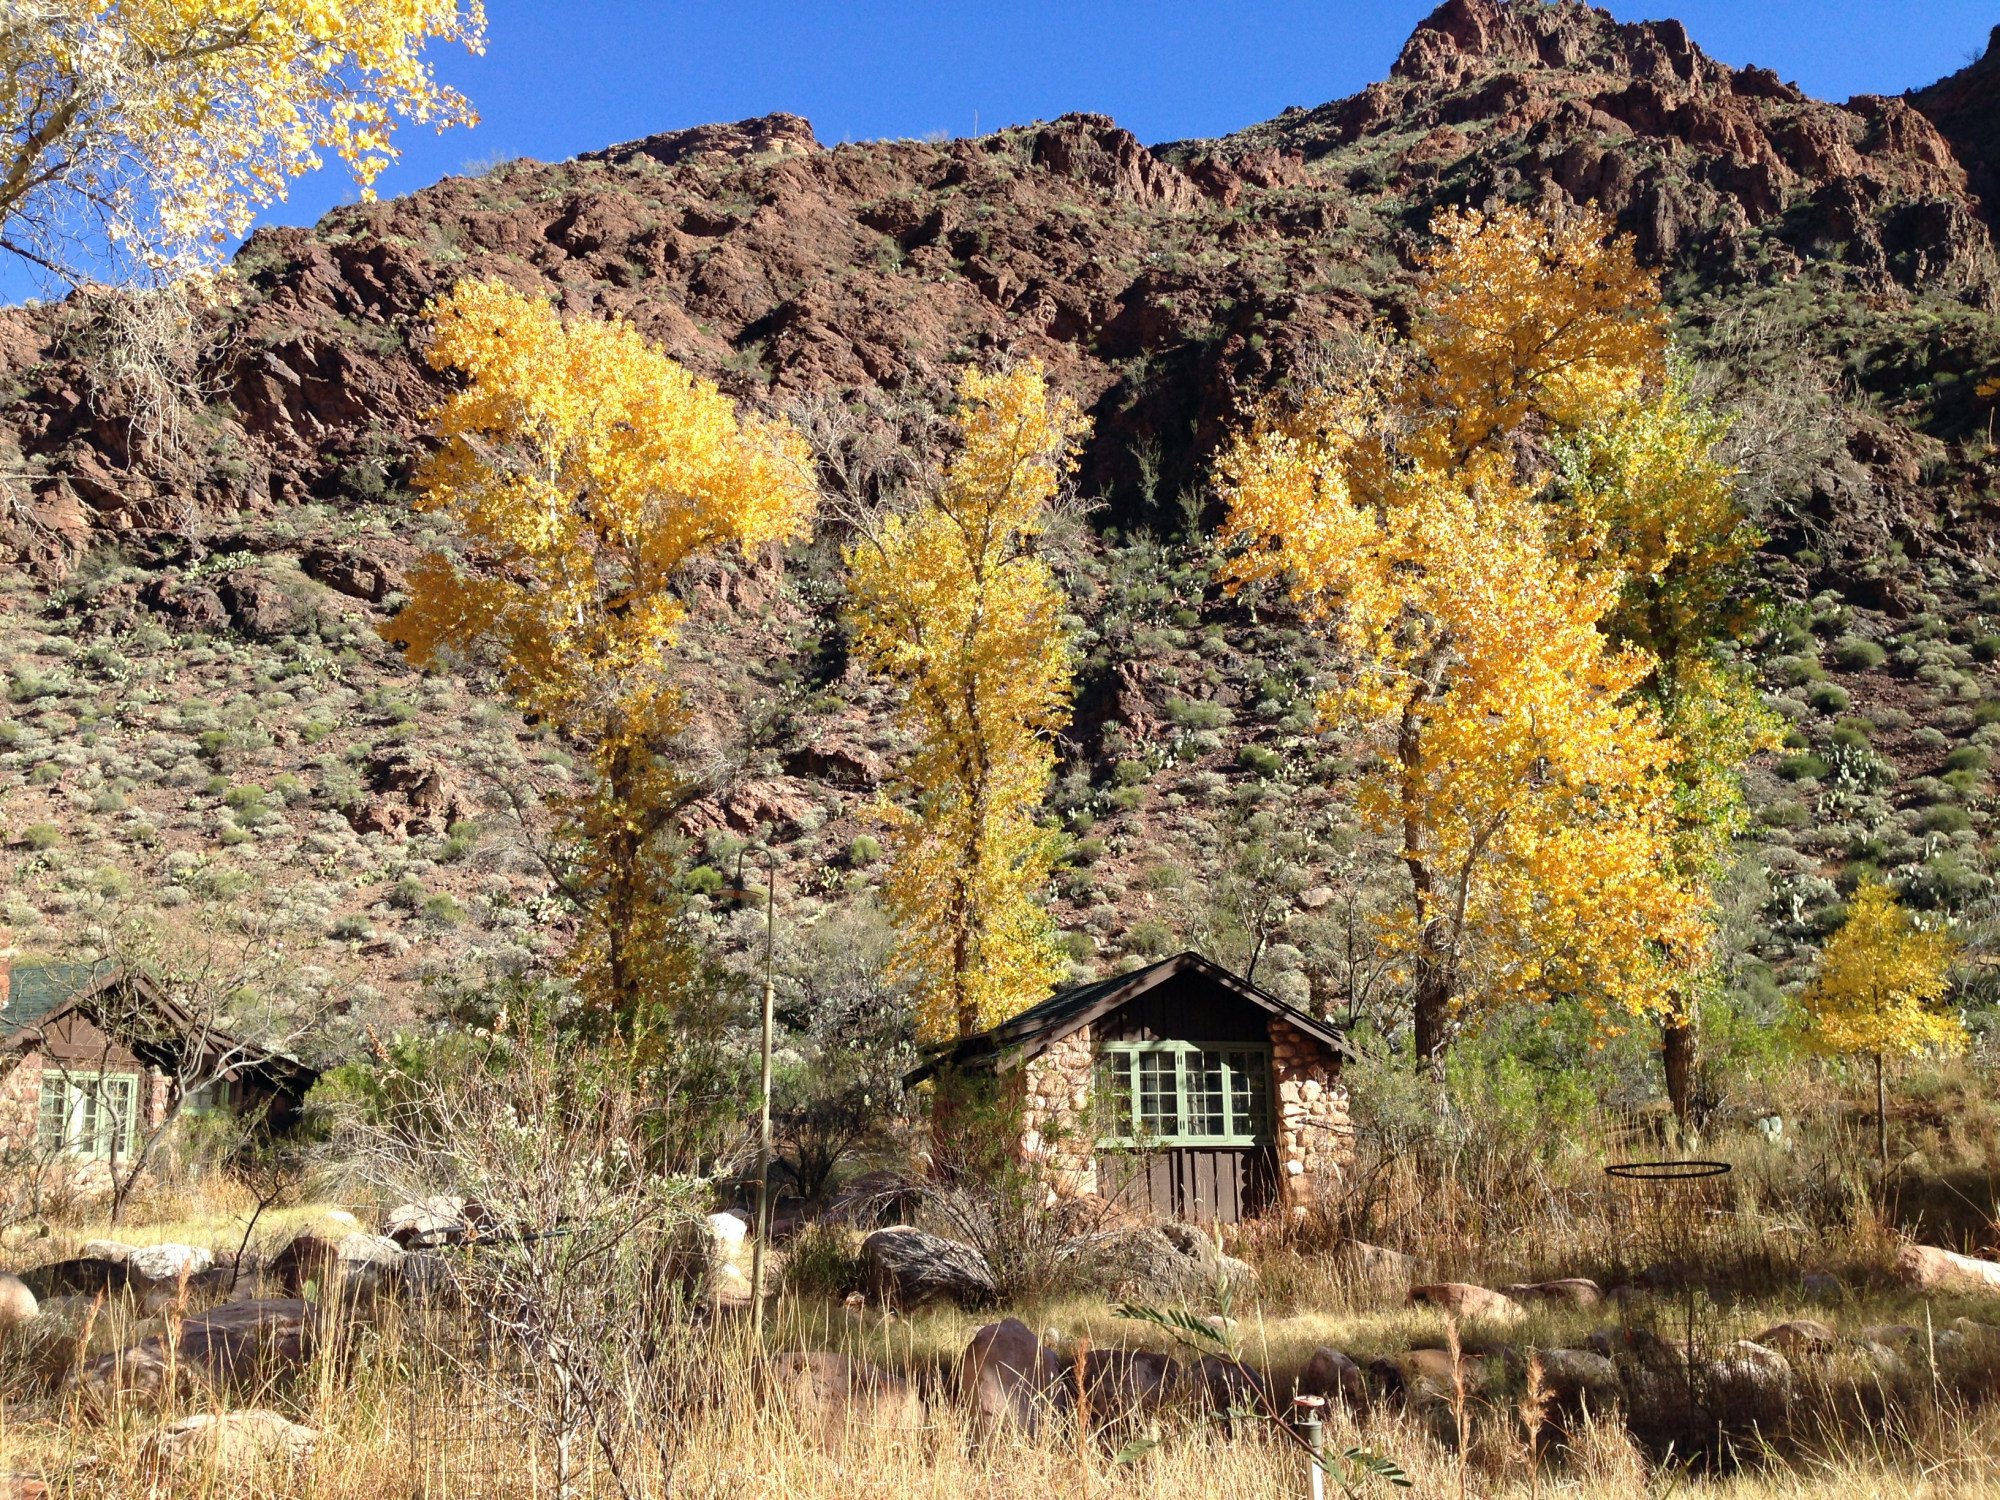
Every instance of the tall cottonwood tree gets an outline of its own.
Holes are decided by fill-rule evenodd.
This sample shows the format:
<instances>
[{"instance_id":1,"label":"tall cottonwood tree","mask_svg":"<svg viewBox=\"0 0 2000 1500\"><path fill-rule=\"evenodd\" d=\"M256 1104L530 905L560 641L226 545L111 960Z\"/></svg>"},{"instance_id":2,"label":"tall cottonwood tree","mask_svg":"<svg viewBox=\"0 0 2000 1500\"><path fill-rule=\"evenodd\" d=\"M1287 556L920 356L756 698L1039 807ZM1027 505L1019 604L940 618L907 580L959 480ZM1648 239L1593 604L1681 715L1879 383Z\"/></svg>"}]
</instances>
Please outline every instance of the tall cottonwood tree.
<instances>
[{"instance_id":1,"label":"tall cottonwood tree","mask_svg":"<svg viewBox=\"0 0 2000 1500\"><path fill-rule=\"evenodd\" d=\"M886 900L900 931L895 965L917 991L920 1029L931 1038L972 1035L1042 998L1062 968L1043 899L1056 851L1056 836L1037 821L1054 769L1052 737L1069 719L1072 675L1063 590L1036 546L1086 426L1072 402L1050 392L1039 365L1024 364L1002 374L967 373L960 385L956 425L963 445L932 496L910 513L890 515L847 551L855 652L869 667L907 685L904 721L920 745L904 771L915 806L897 814Z\"/></svg>"},{"instance_id":2,"label":"tall cottonwood tree","mask_svg":"<svg viewBox=\"0 0 2000 1500\"><path fill-rule=\"evenodd\" d=\"M685 611L674 577L692 559L734 548L744 554L806 534L817 504L809 449L787 423L743 413L711 383L693 377L622 321L562 320L548 303L492 282L462 282L435 307L430 363L461 380L436 417L441 446L418 470L419 508L443 513L454 527L458 560L432 553L411 572L408 604L383 630L418 666L483 646L495 650L502 682L520 709L557 729L583 753L584 786L559 804L569 856L563 880L582 917L570 962L586 998L626 1026L669 1012L688 975L689 956L679 935L675 819L697 790L675 756L686 715L670 658Z\"/></svg>"},{"instance_id":3,"label":"tall cottonwood tree","mask_svg":"<svg viewBox=\"0 0 2000 1500\"><path fill-rule=\"evenodd\" d=\"M1718 491L1667 368L1665 322L1653 279L1594 211L1548 220L1513 208L1441 214L1417 301L1426 310L1408 340L1344 383L1262 405L1219 464L1230 583L1280 582L1306 611L1329 622L1353 664L1347 681L1322 701L1323 716L1356 727L1376 758L1358 793L1365 818L1397 843L1409 897L1387 926L1412 986L1415 1054L1434 1065L1461 1005L1575 996L1605 1015L1667 1012L1708 964L1707 884L1683 848L1687 748L1675 738L1676 711L1659 698L1663 657L1645 623L1712 578L1748 537L1738 518L1711 515ZM1555 459L1573 450L1567 486ZM1652 599L1640 585L1673 579Z\"/></svg>"},{"instance_id":4,"label":"tall cottonwood tree","mask_svg":"<svg viewBox=\"0 0 2000 1500\"><path fill-rule=\"evenodd\" d=\"M0 11L0 248L72 284L121 260L147 270L185 270L245 231L258 208L284 196L288 183L334 156L348 166L364 193L396 154L391 140L399 118L443 127L476 119L464 97L438 82L423 50L434 40L483 47L484 12L477 0L119 0L10 0Z\"/></svg>"}]
</instances>

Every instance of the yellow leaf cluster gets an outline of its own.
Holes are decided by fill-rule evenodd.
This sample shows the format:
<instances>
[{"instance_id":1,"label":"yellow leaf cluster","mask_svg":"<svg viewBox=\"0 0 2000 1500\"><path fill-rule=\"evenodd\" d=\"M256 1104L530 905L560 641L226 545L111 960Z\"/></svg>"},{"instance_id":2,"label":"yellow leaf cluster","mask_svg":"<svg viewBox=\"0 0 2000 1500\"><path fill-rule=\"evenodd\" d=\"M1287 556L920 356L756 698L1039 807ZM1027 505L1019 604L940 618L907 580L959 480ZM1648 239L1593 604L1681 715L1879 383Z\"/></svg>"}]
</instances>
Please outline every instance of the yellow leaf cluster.
<instances>
[{"instance_id":1,"label":"yellow leaf cluster","mask_svg":"<svg viewBox=\"0 0 2000 1500\"><path fill-rule=\"evenodd\" d=\"M1948 932L1920 928L1887 887L1870 882L1856 890L1845 924L1824 945L1814 977L1801 998L1816 1043L1829 1052L1844 1054L1917 1054L1933 1048L1962 1051L1969 1040L1959 1016L1939 1004L1949 989L1949 970L1959 947Z\"/></svg>"},{"instance_id":2,"label":"yellow leaf cluster","mask_svg":"<svg viewBox=\"0 0 2000 1500\"><path fill-rule=\"evenodd\" d=\"M688 788L668 754L685 716L668 664L685 607L673 589L676 572L695 557L731 548L745 553L805 535L817 504L810 453L788 424L739 413L727 397L653 348L627 322L560 319L549 304L490 281L467 281L435 305L430 362L461 380L435 417L440 447L418 470L419 505L450 519L461 556L429 555L412 571L408 604L383 630L419 666L482 647L497 648L501 677L513 701L586 749L590 788L563 807L579 863L578 888L589 896L575 964L588 989L626 1010L670 981L671 872L660 850Z\"/></svg>"},{"instance_id":3,"label":"yellow leaf cluster","mask_svg":"<svg viewBox=\"0 0 2000 1500\"><path fill-rule=\"evenodd\" d=\"M1753 542L1713 448L1719 430L1670 377L1654 280L1594 211L1549 221L1512 208L1441 215L1418 300L1426 313L1404 346L1363 379L1259 409L1218 465L1229 585L1274 582L1334 631L1352 666L1321 712L1361 733L1375 757L1358 794L1366 818L1398 841L1411 892L1389 931L1423 1004L1576 996L1601 1012L1663 1012L1707 959L1710 904L1684 824L1729 803L1723 758L1749 735L1738 681L1681 643L1705 644L1723 571ZM1678 698L1659 691L1669 658ZM1715 763L1684 764L1707 743Z\"/></svg>"},{"instance_id":4,"label":"yellow leaf cluster","mask_svg":"<svg viewBox=\"0 0 2000 1500\"><path fill-rule=\"evenodd\" d=\"M147 240L141 248L157 256L241 235L259 206L284 196L288 181L321 166L323 152L345 163L365 192L396 155L391 136L399 117L441 128L477 118L460 93L439 83L423 52L432 40L483 48L483 0L80 0L35 0L10 9L0 28L0 116L9 126L0 161L0 221L26 215L46 225L63 217L59 205L36 212L38 193L85 205L112 235Z\"/></svg>"},{"instance_id":5,"label":"yellow leaf cluster","mask_svg":"<svg viewBox=\"0 0 2000 1500\"><path fill-rule=\"evenodd\" d=\"M1024 364L1001 374L968 373L960 384L956 423L963 443L936 496L910 514L893 516L847 552L854 650L866 665L907 685L904 722L920 745L904 771L916 806L896 819L886 899L899 927L898 968L918 987L920 1027L931 1038L973 1034L1043 998L1062 967L1042 900L1056 852L1055 836L1036 821L1055 767L1051 738L1069 719L1072 673L1061 587L1034 545L1084 432L1084 421L1068 399L1050 393L1039 365Z\"/></svg>"}]
</instances>

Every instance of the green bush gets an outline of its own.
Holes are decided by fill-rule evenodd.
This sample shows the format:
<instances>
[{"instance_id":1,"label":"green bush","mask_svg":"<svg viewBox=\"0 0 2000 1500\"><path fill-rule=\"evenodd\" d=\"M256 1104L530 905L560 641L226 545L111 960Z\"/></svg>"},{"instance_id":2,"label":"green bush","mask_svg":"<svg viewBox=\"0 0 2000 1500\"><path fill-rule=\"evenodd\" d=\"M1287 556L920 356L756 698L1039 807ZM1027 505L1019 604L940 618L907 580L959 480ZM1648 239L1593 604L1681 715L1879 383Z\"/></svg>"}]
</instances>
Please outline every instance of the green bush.
<instances>
[{"instance_id":1,"label":"green bush","mask_svg":"<svg viewBox=\"0 0 2000 1500\"><path fill-rule=\"evenodd\" d=\"M1133 924L1124 935L1123 945L1128 951L1148 956L1164 954L1173 946L1176 940L1172 929L1162 920L1149 918Z\"/></svg>"},{"instance_id":2,"label":"green bush","mask_svg":"<svg viewBox=\"0 0 2000 1500\"><path fill-rule=\"evenodd\" d=\"M1103 856L1106 850L1105 841L1100 837L1088 837L1074 841L1068 851L1068 860L1073 866L1088 866Z\"/></svg>"},{"instance_id":3,"label":"green bush","mask_svg":"<svg viewBox=\"0 0 2000 1500\"><path fill-rule=\"evenodd\" d=\"M1116 785L1122 787L1130 787L1139 785L1148 779L1151 773L1149 768L1142 762L1128 759L1119 761L1114 768L1113 779Z\"/></svg>"},{"instance_id":4,"label":"green bush","mask_svg":"<svg viewBox=\"0 0 2000 1500\"><path fill-rule=\"evenodd\" d=\"M1861 749L1869 747L1870 739L1867 731L1852 723L1843 723L1836 726L1831 733L1830 740L1833 745L1839 747Z\"/></svg>"},{"instance_id":5,"label":"green bush","mask_svg":"<svg viewBox=\"0 0 2000 1500\"><path fill-rule=\"evenodd\" d=\"M1983 699L1974 706L1973 718L1976 725L1983 726L2000 722L2000 699Z\"/></svg>"},{"instance_id":6,"label":"green bush","mask_svg":"<svg viewBox=\"0 0 2000 1500\"><path fill-rule=\"evenodd\" d=\"M1982 662L1992 662L2000 659L2000 634L1990 634L1979 637L1972 644L1972 650L1975 657Z\"/></svg>"},{"instance_id":7,"label":"green bush","mask_svg":"<svg viewBox=\"0 0 2000 1500\"><path fill-rule=\"evenodd\" d=\"M1829 771L1828 761L1816 754L1804 753L1785 757L1777 763L1777 774L1787 780L1823 779Z\"/></svg>"},{"instance_id":8,"label":"green bush","mask_svg":"<svg viewBox=\"0 0 2000 1500\"><path fill-rule=\"evenodd\" d=\"M1175 697L1170 699L1167 705L1168 719L1178 726L1189 729L1217 729L1227 725L1230 717L1227 709L1219 703Z\"/></svg>"},{"instance_id":9,"label":"green bush","mask_svg":"<svg viewBox=\"0 0 2000 1500\"><path fill-rule=\"evenodd\" d=\"M1814 685L1807 694L1807 700L1810 706L1822 713L1843 713L1850 705L1850 697L1846 690L1833 683L1820 683Z\"/></svg>"},{"instance_id":10,"label":"green bush","mask_svg":"<svg viewBox=\"0 0 2000 1500\"><path fill-rule=\"evenodd\" d=\"M1961 745L1949 753L1945 759L1944 768L1950 772L1968 771L1977 773L1985 771L1991 762L1988 753L1983 747L1975 745Z\"/></svg>"},{"instance_id":11,"label":"green bush","mask_svg":"<svg viewBox=\"0 0 2000 1500\"><path fill-rule=\"evenodd\" d=\"M872 836L863 834L858 836L850 842L845 855L846 862L850 868L861 868L872 864L881 859L883 852L880 842Z\"/></svg>"},{"instance_id":12,"label":"green bush","mask_svg":"<svg viewBox=\"0 0 2000 1500\"><path fill-rule=\"evenodd\" d=\"M693 894L710 897L718 896L725 887L725 880L721 872L713 867L705 864L690 867L681 875L680 882L683 889Z\"/></svg>"},{"instance_id":13,"label":"green bush","mask_svg":"<svg viewBox=\"0 0 2000 1500\"><path fill-rule=\"evenodd\" d=\"M1833 660L1838 667L1846 671L1862 671L1881 667L1887 661L1887 652L1879 643L1859 637L1847 636L1837 642L1833 649Z\"/></svg>"},{"instance_id":14,"label":"green bush","mask_svg":"<svg viewBox=\"0 0 2000 1500\"><path fill-rule=\"evenodd\" d=\"M1258 745L1244 745L1236 758L1239 766L1259 777L1268 779L1277 775L1282 771L1284 764L1283 758L1276 752Z\"/></svg>"},{"instance_id":15,"label":"green bush","mask_svg":"<svg viewBox=\"0 0 2000 1500\"><path fill-rule=\"evenodd\" d=\"M399 880L388 896L388 904L400 910L414 912L422 908L427 898L426 889L421 881L413 875L406 875Z\"/></svg>"},{"instance_id":16,"label":"green bush","mask_svg":"<svg viewBox=\"0 0 2000 1500\"><path fill-rule=\"evenodd\" d=\"M441 926L456 926L464 921L466 914L464 908L448 893L441 893L426 900L421 907L421 915L425 920Z\"/></svg>"},{"instance_id":17,"label":"green bush","mask_svg":"<svg viewBox=\"0 0 2000 1500\"><path fill-rule=\"evenodd\" d=\"M12 721L0 721L0 751L11 750L18 747L24 737L24 733L20 725Z\"/></svg>"},{"instance_id":18,"label":"green bush","mask_svg":"<svg viewBox=\"0 0 2000 1500\"><path fill-rule=\"evenodd\" d=\"M62 831L56 824L41 822L28 825L21 831L20 842L32 851L45 851L54 847L62 841Z\"/></svg>"},{"instance_id":19,"label":"green bush","mask_svg":"<svg viewBox=\"0 0 2000 1500\"><path fill-rule=\"evenodd\" d=\"M1918 820L1917 827L1920 832L1931 833L1954 833L1964 831L1970 827L1970 816L1964 809L1949 803L1927 808Z\"/></svg>"}]
</instances>

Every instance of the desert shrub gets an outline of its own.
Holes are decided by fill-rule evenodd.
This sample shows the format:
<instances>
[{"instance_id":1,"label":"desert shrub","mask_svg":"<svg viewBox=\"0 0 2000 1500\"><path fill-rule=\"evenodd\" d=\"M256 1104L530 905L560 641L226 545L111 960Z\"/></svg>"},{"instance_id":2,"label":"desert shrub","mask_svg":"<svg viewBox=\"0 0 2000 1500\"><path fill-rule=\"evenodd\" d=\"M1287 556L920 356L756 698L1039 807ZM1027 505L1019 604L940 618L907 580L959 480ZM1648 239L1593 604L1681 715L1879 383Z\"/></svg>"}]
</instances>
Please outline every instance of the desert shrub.
<instances>
[{"instance_id":1,"label":"desert shrub","mask_svg":"<svg viewBox=\"0 0 2000 1500\"><path fill-rule=\"evenodd\" d=\"M1917 822L1918 831L1928 833L1954 833L1964 831L1970 827L1970 816L1963 808L1950 804L1941 804L1924 810Z\"/></svg>"},{"instance_id":2,"label":"desert shrub","mask_svg":"<svg viewBox=\"0 0 2000 1500\"><path fill-rule=\"evenodd\" d=\"M850 842L845 854L846 863L852 868L861 868L872 864L881 859L883 851L880 841L866 834L858 836Z\"/></svg>"},{"instance_id":3,"label":"desert shrub","mask_svg":"<svg viewBox=\"0 0 2000 1500\"><path fill-rule=\"evenodd\" d=\"M1973 745L1961 745L1950 752L1945 759L1944 766L1947 771L1956 772L1960 771L1983 772L1989 767L1990 759L1987 751L1981 747Z\"/></svg>"},{"instance_id":4,"label":"desert shrub","mask_svg":"<svg viewBox=\"0 0 2000 1500\"><path fill-rule=\"evenodd\" d=\"M1818 683L1811 688L1807 695L1808 705L1822 713L1843 713L1850 705L1850 696L1844 688L1832 683Z\"/></svg>"},{"instance_id":5,"label":"desert shrub","mask_svg":"<svg viewBox=\"0 0 2000 1500\"><path fill-rule=\"evenodd\" d=\"M1830 735L1830 742L1833 746L1841 748L1866 749L1871 745L1870 737L1867 729L1851 721L1836 724Z\"/></svg>"},{"instance_id":6,"label":"desert shrub","mask_svg":"<svg viewBox=\"0 0 2000 1500\"><path fill-rule=\"evenodd\" d=\"M1237 758L1239 766L1260 778L1269 779L1276 776L1282 771L1284 763L1281 755L1265 747L1252 744L1243 746L1240 750Z\"/></svg>"},{"instance_id":7,"label":"desert shrub","mask_svg":"<svg viewBox=\"0 0 2000 1500\"><path fill-rule=\"evenodd\" d=\"M726 886L725 877L711 865L693 865L681 873L680 882L682 889L692 894L708 897L718 896Z\"/></svg>"},{"instance_id":8,"label":"desert shrub","mask_svg":"<svg viewBox=\"0 0 2000 1500\"><path fill-rule=\"evenodd\" d=\"M1914 905L1931 909L1956 909L1964 907L1984 894L1991 885L1991 879L1967 863L1955 850L1943 850L1904 878L1903 895Z\"/></svg>"},{"instance_id":9,"label":"desert shrub","mask_svg":"<svg viewBox=\"0 0 2000 1500\"><path fill-rule=\"evenodd\" d=\"M1128 951L1150 956L1166 953L1175 944L1175 935L1171 927L1161 919L1150 918L1131 924L1124 936L1124 945Z\"/></svg>"},{"instance_id":10,"label":"desert shrub","mask_svg":"<svg viewBox=\"0 0 2000 1500\"><path fill-rule=\"evenodd\" d=\"M1887 661L1887 652L1880 644L1864 638L1849 636L1843 638L1834 645L1833 654L1834 663L1843 670L1850 671L1868 670L1881 667Z\"/></svg>"},{"instance_id":11,"label":"desert shrub","mask_svg":"<svg viewBox=\"0 0 2000 1500\"><path fill-rule=\"evenodd\" d=\"M1113 780L1116 785L1122 787L1136 786L1147 780L1151 774L1151 770L1144 762L1129 759L1118 761L1113 771Z\"/></svg>"},{"instance_id":12,"label":"desert shrub","mask_svg":"<svg viewBox=\"0 0 2000 1500\"><path fill-rule=\"evenodd\" d=\"M1779 776L1791 781L1824 779L1829 769L1828 762L1818 754L1802 753L1785 757L1779 761L1776 769Z\"/></svg>"},{"instance_id":13,"label":"desert shrub","mask_svg":"<svg viewBox=\"0 0 2000 1500\"><path fill-rule=\"evenodd\" d=\"M807 1226L792 1240L785 1260L783 1288L794 1297L819 1298L836 1301L866 1286L866 1264L860 1254L858 1232L832 1223L816 1222Z\"/></svg>"},{"instance_id":14,"label":"desert shrub","mask_svg":"<svg viewBox=\"0 0 2000 1500\"><path fill-rule=\"evenodd\" d=\"M39 852L55 848L62 840L62 831L57 825L46 822L37 822L22 828L19 841L28 849Z\"/></svg>"},{"instance_id":15,"label":"desert shrub","mask_svg":"<svg viewBox=\"0 0 2000 1500\"><path fill-rule=\"evenodd\" d=\"M465 920L466 913L462 905L448 893L441 893L425 900L420 908L423 919L439 926L457 926Z\"/></svg>"},{"instance_id":16,"label":"desert shrub","mask_svg":"<svg viewBox=\"0 0 2000 1500\"><path fill-rule=\"evenodd\" d=\"M1206 700L1196 700L1174 697L1167 703L1167 713L1171 722L1180 727L1193 730L1218 729L1229 723L1229 711L1221 704Z\"/></svg>"},{"instance_id":17,"label":"desert shrub","mask_svg":"<svg viewBox=\"0 0 2000 1500\"><path fill-rule=\"evenodd\" d=\"M423 882L413 875L406 875L397 882L387 897L388 904L397 909L413 913L421 908L428 897Z\"/></svg>"}]
</instances>

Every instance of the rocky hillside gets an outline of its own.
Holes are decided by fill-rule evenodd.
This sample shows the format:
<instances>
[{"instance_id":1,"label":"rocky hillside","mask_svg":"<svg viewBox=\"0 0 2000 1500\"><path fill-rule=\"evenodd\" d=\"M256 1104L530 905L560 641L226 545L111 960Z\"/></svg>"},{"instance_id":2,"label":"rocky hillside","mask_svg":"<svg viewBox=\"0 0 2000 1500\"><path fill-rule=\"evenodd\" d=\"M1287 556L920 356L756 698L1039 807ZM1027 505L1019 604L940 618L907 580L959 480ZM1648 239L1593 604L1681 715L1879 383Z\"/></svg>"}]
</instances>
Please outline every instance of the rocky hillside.
<instances>
[{"instance_id":1,"label":"rocky hillside","mask_svg":"<svg viewBox=\"0 0 2000 1500\"><path fill-rule=\"evenodd\" d=\"M1345 983L1329 935L1366 860L1344 825L1341 747L1311 732L1311 685L1332 666L1284 612L1221 600L1205 568L1206 463L1242 400L1323 360L1352 329L1407 320L1410 259L1436 206L1499 197L1600 202L1658 263L1705 381L1744 415L1735 441L1768 530L1769 683L1795 743L1756 779L1764 833L1740 895L1751 946L1782 969L1829 919L1843 884L1869 869L1894 871L1918 899L1974 914L1987 896L1994 807L1986 760L2000 733L2000 581L1989 577L2000 506L1989 381L2000 369L1992 216L1993 56L1912 97L1816 102L1766 70L1716 64L1673 21L1625 25L1581 4L1451 0L1413 34L1387 81L1223 138L1148 148L1107 118L1078 114L971 139L824 146L792 115L654 136L553 165L523 161L252 239L237 256L232 305L204 319L188 360L211 399L173 424L116 358L115 317L101 302L0 314L1 654L11 693L0 732L0 817L14 874L4 918L33 950L97 942L121 905L223 902L235 923L354 972L363 1009L393 1015L428 972L463 972L471 955L519 965L561 938L531 846L506 809L567 774L563 749L461 677L411 675L375 638L411 558L434 539L404 488L437 386L416 355L426 301L462 275L496 275L582 310L621 315L743 399L797 410L836 450L841 481L863 490L894 481L894 439L924 423L967 362L1035 355L1095 418L1081 483L1095 527L1069 560L1086 661L1058 809L1080 841L1058 902L1079 965L1100 968L1213 927L1236 828L1294 839L1280 882L1294 918L1259 977L1332 1000ZM689 829L721 865L760 823L780 830L800 920L852 902L877 872L868 811L896 760L887 699L846 668L830 542L700 578L688 676L721 777Z\"/></svg>"}]
</instances>

